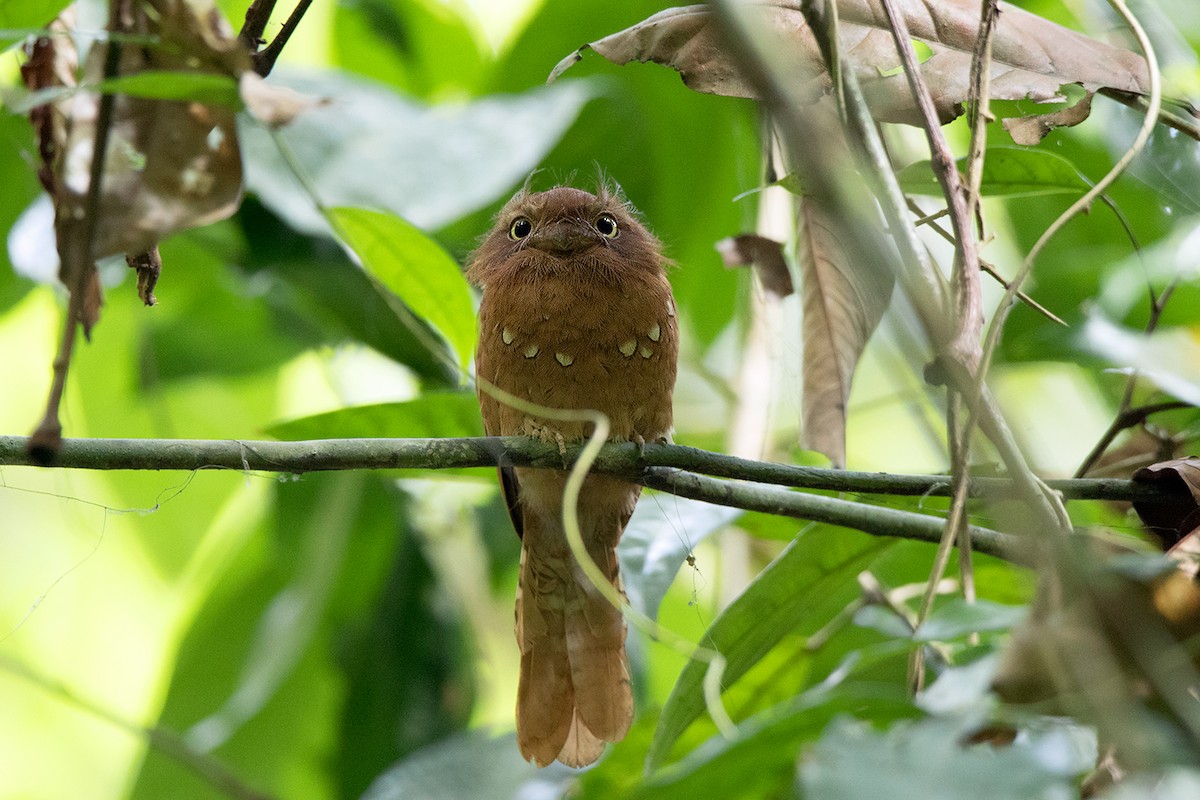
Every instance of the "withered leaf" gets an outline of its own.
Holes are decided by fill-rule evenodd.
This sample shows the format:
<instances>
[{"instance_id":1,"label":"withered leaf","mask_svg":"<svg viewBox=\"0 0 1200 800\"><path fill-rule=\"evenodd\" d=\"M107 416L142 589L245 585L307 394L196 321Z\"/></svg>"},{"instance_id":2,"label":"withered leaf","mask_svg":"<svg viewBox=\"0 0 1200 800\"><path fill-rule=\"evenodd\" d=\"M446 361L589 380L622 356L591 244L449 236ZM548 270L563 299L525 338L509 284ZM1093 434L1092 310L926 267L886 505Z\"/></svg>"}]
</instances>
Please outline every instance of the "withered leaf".
<instances>
[{"instance_id":1,"label":"withered leaf","mask_svg":"<svg viewBox=\"0 0 1200 800\"><path fill-rule=\"evenodd\" d=\"M1089 93L1074 104L1061 110L1045 114L1005 119L1001 123L1017 144L1031 146L1038 144L1051 130L1061 127L1069 127L1082 123L1090 114L1094 93Z\"/></svg>"},{"instance_id":2,"label":"withered leaf","mask_svg":"<svg viewBox=\"0 0 1200 800\"><path fill-rule=\"evenodd\" d=\"M864 348L890 301L894 280L890 272L858 268L849 262L847 250L838 239L839 227L830 223L820 203L810 195L799 197L799 222L798 261L801 277L803 359L802 446L826 454L837 467L845 465L847 408L853 375Z\"/></svg>"},{"instance_id":3,"label":"withered leaf","mask_svg":"<svg viewBox=\"0 0 1200 800\"><path fill-rule=\"evenodd\" d=\"M149 251L137 254L126 254L126 261L128 266L136 270L138 296L146 306L153 306L158 302L154 294L154 289L161 273L162 263L161 257L157 247Z\"/></svg>"},{"instance_id":4,"label":"withered leaf","mask_svg":"<svg viewBox=\"0 0 1200 800\"><path fill-rule=\"evenodd\" d=\"M1168 549L1200 527L1200 458L1191 456L1156 463L1138 470L1132 475L1135 481L1159 484L1173 491L1169 500L1149 502L1136 500L1132 505L1148 529L1162 540L1164 549Z\"/></svg>"},{"instance_id":5,"label":"withered leaf","mask_svg":"<svg viewBox=\"0 0 1200 800\"><path fill-rule=\"evenodd\" d=\"M82 89L31 111L43 160L40 175L55 204L61 278L71 292L92 290L95 259L120 253L148 253L160 239L176 231L222 219L235 211L240 200L242 177L234 108L220 103L115 95L108 135L101 186L94 207L88 204L101 95ZM235 78L249 68L249 57L214 8L200 14L184 0L155 0L149 3L123 3L109 27L113 33L142 37L136 42L125 38L110 45L120 48L116 77L160 73L187 73ZM73 39L58 34L35 41L23 73L29 90L99 85L104 79L109 43L99 43L88 53L81 78L77 73ZM68 16L51 25L56 32L66 33L72 23ZM86 333L96 320L93 312L82 315ZM98 310L98 298L88 297L84 306ZM89 224L92 229L90 251L87 246Z\"/></svg>"},{"instance_id":6,"label":"withered leaf","mask_svg":"<svg viewBox=\"0 0 1200 800\"><path fill-rule=\"evenodd\" d=\"M1063 101L1060 86L1078 83L1091 93L1104 88L1138 95L1147 91L1147 70L1143 58L1133 52L1104 43L1002 2L994 35L990 90L992 100ZM694 5L667 9L627 29L589 43L560 62L550 76L554 79L591 49L616 64L648 60L675 68L688 86L696 91L738 97L755 97L753 87L741 78L721 39L717 24L706 6ZM913 37L928 46L932 55L920 65L941 120L946 122L961 114L969 87L969 70L979 19L979 0L894 0ZM873 112L882 121L920 124L904 75L896 71L900 61L881 6L872 0L838 0L841 52L846 62L854 67ZM819 49L801 10L802 0L745 3L745 9L797 61L811 65L811 69L795 71L797 95L815 100L828 91L829 79L822 70Z\"/></svg>"},{"instance_id":7,"label":"withered leaf","mask_svg":"<svg viewBox=\"0 0 1200 800\"><path fill-rule=\"evenodd\" d=\"M773 239L755 234L742 234L737 236L717 241L716 248L727 268L752 267L762 283L764 289L778 297L785 297L794 291L791 277L783 251L783 244Z\"/></svg>"}]
</instances>

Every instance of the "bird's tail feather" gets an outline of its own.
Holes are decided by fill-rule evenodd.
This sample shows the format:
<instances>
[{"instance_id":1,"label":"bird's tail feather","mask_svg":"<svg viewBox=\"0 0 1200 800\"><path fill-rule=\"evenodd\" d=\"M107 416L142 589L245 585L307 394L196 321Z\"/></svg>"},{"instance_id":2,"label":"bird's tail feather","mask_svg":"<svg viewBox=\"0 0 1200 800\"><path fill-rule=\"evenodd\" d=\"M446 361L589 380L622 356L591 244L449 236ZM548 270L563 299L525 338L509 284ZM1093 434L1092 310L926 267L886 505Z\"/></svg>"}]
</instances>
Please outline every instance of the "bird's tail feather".
<instances>
[{"instance_id":1,"label":"bird's tail feather","mask_svg":"<svg viewBox=\"0 0 1200 800\"><path fill-rule=\"evenodd\" d=\"M560 537L531 536L527 519L517 603L517 637L522 651L517 713L518 742L523 756L543 767L555 759L575 768L595 762L603 751L604 743L623 739L632 721L633 702L624 646L625 624L620 612L589 581ZM615 588L621 588L615 545L620 529L613 536L588 536L593 559ZM547 547L548 539L559 546Z\"/></svg>"}]
</instances>

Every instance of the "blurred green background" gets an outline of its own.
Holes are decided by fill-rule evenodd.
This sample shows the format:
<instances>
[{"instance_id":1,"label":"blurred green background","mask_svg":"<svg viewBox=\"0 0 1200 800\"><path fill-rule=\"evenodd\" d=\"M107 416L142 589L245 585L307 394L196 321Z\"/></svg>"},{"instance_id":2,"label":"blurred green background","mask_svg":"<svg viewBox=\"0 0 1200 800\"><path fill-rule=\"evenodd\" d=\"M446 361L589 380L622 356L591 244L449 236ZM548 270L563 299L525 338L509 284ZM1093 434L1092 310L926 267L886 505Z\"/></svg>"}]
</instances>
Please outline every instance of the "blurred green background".
<instances>
[{"instance_id":1,"label":"blurred green background","mask_svg":"<svg viewBox=\"0 0 1200 800\"><path fill-rule=\"evenodd\" d=\"M201 798L227 795L194 767L211 754L246 786L284 798L552 797L577 780L566 768L537 772L520 760L512 737L517 655L511 628L518 548L488 470L462 475L78 472L0 466L0 796L18 798ZM548 71L581 44L633 24L665 6L647 2L317 0L271 78L334 102L282 132L327 204L394 211L425 231L461 264L504 200L531 174L534 187L615 181L666 245L685 338L676 402L678 442L756 457L823 463L796 448L800 350L797 300L766 301L748 272L724 269L713 243L758 226L786 239L790 216L781 190L748 193L764 183L758 115L751 102L690 93L672 71L648 64L614 67L593 54L547 88ZM103 265L107 301L92 340L76 352L62 418L68 436L244 439L478 434L472 387L415 338L402 315L333 240L260 125L241 125L249 195L235 218L164 241L158 307L142 308L124 263ZM915 717L919 757L932 759L960 730L904 698L905 637L881 622L838 626L822 649L803 646L860 594L853 576L868 568L891 587L924 580L934 548L650 495L643 499L622 551L631 598L693 642L788 541L794 541L763 594L788 599L782 616L732 623L762 646L727 697L743 738L723 743L702 711L698 683L667 707L681 734L664 773L641 777L652 734L686 659L635 634L636 728L575 790L585 797L792 797L798 751L837 772L837 754L892 746L838 715L853 714L882 728ZM1130 361L1157 369L1179 398L1200 390L1196 143L1164 132L1111 193L1141 252L1106 206L1073 222L1044 252L1026 289L1070 325L1062 328L1022 306L1012 315L992 379L1017 434L1043 473L1069 475L1111 421ZM63 304L37 203L36 152L27 120L0 112L0 226L9 233L0 271L0 433L29 433L45 399ZM864 357L850 402L849 467L919 473L947 469L940 402L919 380L925 353L903 303L890 312ZM1010 276L1036 237L1078 194L1049 193L987 202L987 259ZM1101 100L1089 123L1053 134L1041 145L1095 182L1133 138L1136 114ZM1028 741L1000 771L1034 770L1050 788L1068 784L1086 765L1073 734ZM1183 84L1193 79L1200 20L1190 1L1145 6ZM1159 287L1181 277L1162 331L1192 344L1158 359L1111 344L1141 345L1148 284ZM1029 600L1033 579L1022 570L980 558L980 595L1011 606ZM1114 26L1098 8L1043 1L1029 8L1100 36ZM964 668L996 647L996 635L970 641L954 628L951 664ZM1194 411L1155 418L1185 451L1198 432ZM1135 531L1122 511L1081 505L1079 518ZM888 131L899 162L921 159L918 133ZM805 773L813 796L840 796L828 773ZM181 738L187 757L141 730L158 726ZM18 53L10 47L0 61L4 85L15 85ZM973 623L1002 632L1012 621L996 608ZM14 4L0 28L40 17ZM813 693L836 669L845 681L838 693ZM939 500L885 501L938 514ZM982 702L986 682L975 681L958 701ZM245 4L223 0L220 7L238 27ZM1071 755L1058 771L1044 767L1045 753ZM1162 398L1148 380L1138 398ZM1012 144L996 125L993 142Z\"/></svg>"}]
</instances>

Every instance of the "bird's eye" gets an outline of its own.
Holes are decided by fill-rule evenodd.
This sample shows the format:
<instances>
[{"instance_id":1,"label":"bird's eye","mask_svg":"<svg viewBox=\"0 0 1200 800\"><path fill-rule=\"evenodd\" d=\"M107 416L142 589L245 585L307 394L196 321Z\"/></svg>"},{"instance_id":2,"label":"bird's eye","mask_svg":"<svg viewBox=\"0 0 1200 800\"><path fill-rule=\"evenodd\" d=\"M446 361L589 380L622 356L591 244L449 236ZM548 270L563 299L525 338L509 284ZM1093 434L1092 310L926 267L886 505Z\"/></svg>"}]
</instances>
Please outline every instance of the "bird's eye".
<instances>
[{"instance_id":1,"label":"bird's eye","mask_svg":"<svg viewBox=\"0 0 1200 800\"><path fill-rule=\"evenodd\" d=\"M520 240L526 238L531 233L532 227L531 223L526 217L519 217L511 223L509 231L509 238L514 241Z\"/></svg>"},{"instance_id":2,"label":"bird's eye","mask_svg":"<svg viewBox=\"0 0 1200 800\"><path fill-rule=\"evenodd\" d=\"M614 217L608 214L601 214L597 219L595 223L596 230L604 237L610 239L616 238L618 234L618 226Z\"/></svg>"}]
</instances>

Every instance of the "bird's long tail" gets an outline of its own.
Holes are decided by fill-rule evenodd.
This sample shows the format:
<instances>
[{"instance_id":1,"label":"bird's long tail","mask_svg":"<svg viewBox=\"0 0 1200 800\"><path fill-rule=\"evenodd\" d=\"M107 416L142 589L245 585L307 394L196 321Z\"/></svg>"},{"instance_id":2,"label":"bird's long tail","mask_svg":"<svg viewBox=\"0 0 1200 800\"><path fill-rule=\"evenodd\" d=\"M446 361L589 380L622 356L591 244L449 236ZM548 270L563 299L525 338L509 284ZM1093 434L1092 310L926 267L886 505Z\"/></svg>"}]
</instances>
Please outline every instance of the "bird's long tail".
<instances>
[{"instance_id":1,"label":"bird's long tail","mask_svg":"<svg viewBox=\"0 0 1200 800\"><path fill-rule=\"evenodd\" d=\"M626 628L621 614L586 577L567 545L555 513L535 513L526 515L516 612L516 633L521 652L521 667L517 706L518 743L523 756L543 767L555 760L578 768L595 762L603 751L604 743L622 740L632 723L633 703L624 643ZM606 578L621 593L616 545L629 515L611 512L583 520L583 533L590 555Z\"/></svg>"}]
</instances>

